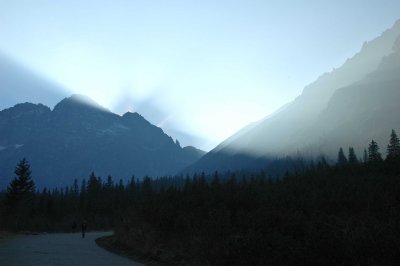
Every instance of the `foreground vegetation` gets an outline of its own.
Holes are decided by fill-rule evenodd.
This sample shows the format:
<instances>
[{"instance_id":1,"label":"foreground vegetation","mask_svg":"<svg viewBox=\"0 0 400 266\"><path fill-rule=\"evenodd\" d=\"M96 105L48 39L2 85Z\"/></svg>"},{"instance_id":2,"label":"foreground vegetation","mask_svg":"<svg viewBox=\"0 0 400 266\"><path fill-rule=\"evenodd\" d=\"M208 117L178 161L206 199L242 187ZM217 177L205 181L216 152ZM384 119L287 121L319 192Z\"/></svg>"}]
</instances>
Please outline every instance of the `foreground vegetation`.
<instances>
[{"instance_id":1,"label":"foreground vegetation","mask_svg":"<svg viewBox=\"0 0 400 266\"><path fill-rule=\"evenodd\" d=\"M210 265L348 265L393 265L400 260L400 176L398 171L392 171L383 163L375 165L342 169L314 169L300 175L289 175L281 180L269 181L258 175L240 181L234 177L222 184L215 178L211 184L207 184L202 178L189 182L183 190L172 189L156 192L147 190L147 195L142 197L140 203L131 207L125 221L118 226L113 240L116 244L171 263Z\"/></svg>"},{"instance_id":2,"label":"foreground vegetation","mask_svg":"<svg viewBox=\"0 0 400 266\"><path fill-rule=\"evenodd\" d=\"M343 149L339 149L337 165L329 166L323 158L316 163L308 163L303 173L288 173L280 179L269 178L264 172L200 175L189 178L164 178L156 180L145 178L140 182L133 178L126 186L121 182L115 185L110 176L105 183L93 173L79 188L76 181L70 189L36 192L30 187L29 192L13 197L13 182L7 192L2 194L2 227L14 230L71 230L71 225L80 219L87 219L92 229L116 228L114 236L103 240L102 244L112 249L119 249L130 255L154 260L168 265L396 265L400 259L400 146L393 130L386 160L382 159L377 143L372 141L365 155L364 163L359 161L350 147L348 156L344 155ZM16 176L23 176L30 166L23 160L16 169Z\"/></svg>"}]
</instances>

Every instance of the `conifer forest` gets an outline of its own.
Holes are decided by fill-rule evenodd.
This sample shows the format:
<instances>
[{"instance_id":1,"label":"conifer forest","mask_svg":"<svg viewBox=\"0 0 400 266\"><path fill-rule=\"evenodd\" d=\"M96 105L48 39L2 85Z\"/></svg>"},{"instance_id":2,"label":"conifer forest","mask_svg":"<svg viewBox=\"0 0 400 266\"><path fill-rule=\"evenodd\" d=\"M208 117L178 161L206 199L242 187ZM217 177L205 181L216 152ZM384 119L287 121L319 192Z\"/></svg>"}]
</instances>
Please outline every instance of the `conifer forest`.
<instances>
[{"instance_id":1,"label":"conifer forest","mask_svg":"<svg viewBox=\"0 0 400 266\"><path fill-rule=\"evenodd\" d=\"M76 179L71 186L39 190L35 187L34 174L31 170L28 159L22 159L15 168L15 178L0 194L1 228L8 231L25 232L74 232L83 220L87 221L89 230L114 230L114 236L99 240L99 244L110 249L117 248L136 258L152 259L163 265L368 265L395 265L400 259L400 145L396 132L392 130L387 147L382 148L372 139L362 158L358 158L353 148L339 149L336 163L330 163L322 156L315 160L297 159L299 167L279 177L269 175L267 171L215 173L211 175L201 173L190 176L133 178L125 184L122 180L114 180L112 176L100 177L93 173L79 183Z\"/></svg>"}]
</instances>

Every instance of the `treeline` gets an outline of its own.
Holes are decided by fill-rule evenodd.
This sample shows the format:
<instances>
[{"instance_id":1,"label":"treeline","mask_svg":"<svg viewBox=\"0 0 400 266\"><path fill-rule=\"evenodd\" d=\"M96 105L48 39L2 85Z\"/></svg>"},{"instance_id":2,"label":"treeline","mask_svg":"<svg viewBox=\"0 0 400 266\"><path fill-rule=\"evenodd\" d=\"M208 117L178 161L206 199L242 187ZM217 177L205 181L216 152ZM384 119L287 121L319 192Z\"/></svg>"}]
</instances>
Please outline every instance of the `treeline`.
<instances>
[{"instance_id":1,"label":"treeline","mask_svg":"<svg viewBox=\"0 0 400 266\"><path fill-rule=\"evenodd\" d=\"M388 156L383 161L378 144L372 140L364 158L360 161L354 154L354 150L350 146L348 156L340 148L336 165L331 166L322 158L315 163L309 163L303 173L288 173L281 179L268 178L264 173L244 174L221 178L217 173L211 176L200 175L186 181L182 189L172 187L158 191L151 189L150 182L143 193L140 203L130 207L125 220L117 226L114 237L108 240L113 245L141 256L163 262L168 265L397 265L400 260L400 189L400 144L394 130L387 150Z\"/></svg>"},{"instance_id":2,"label":"treeline","mask_svg":"<svg viewBox=\"0 0 400 266\"><path fill-rule=\"evenodd\" d=\"M126 185L121 181L114 183L111 176L104 180L92 173L89 178L78 185L77 180L70 188L36 191L32 180L28 162L22 159L15 171L16 177L2 195L1 227L12 230L69 231L74 223L86 219L91 229L115 229L115 235L107 241L109 245L122 249L138 257L151 258L169 265L396 265L400 259L400 179L400 145L396 133L392 131L386 158L382 158L378 144L372 140L362 160L356 157L351 146L347 154L340 147L336 165L329 165L323 157L314 162L304 163L299 171L288 172L281 178L272 178L262 171L257 173L196 174L191 177L162 178L154 180L147 177L140 181L133 178Z\"/></svg>"},{"instance_id":3,"label":"treeline","mask_svg":"<svg viewBox=\"0 0 400 266\"><path fill-rule=\"evenodd\" d=\"M0 221L0 225L3 229L15 231L67 232L77 230L84 219L88 222L89 230L104 230L114 228L117 223L123 219L124 213L137 196L137 187L141 187L139 183L133 176L130 182L124 185L122 180L115 183L110 175L104 181L93 173L79 184L76 178L70 187L50 189L45 188L41 191L36 190L34 183L31 176L30 166L26 159L23 159L17 166L15 170L16 177L9 185L6 192L0 193L0 213L1 217Z\"/></svg>"}]
</instances>

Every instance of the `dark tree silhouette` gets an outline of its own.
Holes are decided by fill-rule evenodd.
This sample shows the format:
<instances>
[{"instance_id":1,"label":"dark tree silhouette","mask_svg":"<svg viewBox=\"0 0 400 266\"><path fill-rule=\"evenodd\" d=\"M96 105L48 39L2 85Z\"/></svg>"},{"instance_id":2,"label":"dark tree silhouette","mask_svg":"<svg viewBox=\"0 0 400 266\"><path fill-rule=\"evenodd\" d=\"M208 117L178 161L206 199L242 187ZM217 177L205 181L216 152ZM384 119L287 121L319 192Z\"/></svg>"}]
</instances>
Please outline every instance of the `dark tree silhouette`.
<instances>
[{"instance_id":1,"label":"dark tree silhouette","mask_svg":"<svg viewBox=\"0 0 400 266\"><path fill-rule=\"evenodd\" d=\"M218 171L216 171L213 176L213 178L211 182L211 187L214 189L220 189L221 185L219 178Z\"/></svg>"},{"instance_id":2,"label":"dark tree silhouette","mask_svg":"<svg viewBox=\"0 0 400 266\"><path fill-rule=\"evenodd\" d=\"M71 190L71 194L72 192L73 196L77 197L79 194L79 188L78 181L75 177Z\"/></svg>"},{"instance_id":3,"label":"dark tree silhouette","mask_svg":"<svg viewBox=\"0 0 400 266\"><path fill-rule=\"evenodd\" d=\"M135 192L136 190L136 184L137 186L136 181L136 179L134 175L131 177L130 183L129 181L128 185L130 192Z\"/></svg>"},{"instance_id":4,"label":"dark tree silhouette","mask_svg":"<svg viewBox=\"0 0 400 266\"><path fill-rule=\"evenodd\" d=\"M105 190L108 192L112 190L114 185L113 180L111 175L108 175L107 178L107 180L105 184L104 185Z\"/></svg>"},{"instance_id":5,"label":"dark tree silhouette","mask_svg":"<svg viewBox=\"0 0 400 266\"><path fill-rule=\"evenodd\" d=\"M377 143L373 139L369 145L368 150L368 162L372 162L373 163L382 161L382 159L381 155L379 151L379 147Z\"/></svg>"},{"instance_id":6,"label":"dark tree silhouette","mask_svg":"<svg viewBox=\"0 0 400 266\"><path fill-rule=\"evenodd\" d=\"M19 202L28 199L35 191L35 185L33 179L32 181L30 166L27 160L24 157L18 164L14 172L16 176L11 182L7 189L7 193L6 195L9 206L13 206Z\"/></svg>"},{"instance_id":7,"label":"dark tree silhouette","mask_svg":"<svg viewBox=\"0 0 400 266\"><path fill-rule=\"evenodd\" d=\"M358 160L353 147L349 147L349 150L348 161L350 165L356 165L358 164Z\"/></svg>"},{"instance_id":8,"label":"dark tree silhouette","mask_svg":"<svg viewBox=\"0 0 400 266\"><path fill-rule=\"evenodd\" d=\"M400 158L400 142L394 129L393 131L393 128L390 136L390 140L389 143L387 147L387 160L391 160Z\"/></svg>"},{"instance_id":9,"label":"dark tree silhouette","mask_svg":"<svg viewBox=\"0 0 400 266\"><path fill-rule=\"evenodd\" d=\"M400 232L396 226L400 218L399 199L398 190L400 181L396 165L381 161L354 167L349 163L355 158L354 149L349 148L348 163L346 167L331 167L322 156L316 161L318 166L311 166L303 172L287 171L284 177L275 179L263 171L257 172L244 171L186 176L134 179L129 182L113 182L110 175L104 183L94 173L82 183L81 194L78 193L78 181L68 190L57 188L33 193L32 198L17 214L7 213L2 207L7 194L0 191L0 229L51 232L69 231L77 228L77 222L84 218L93 230L114 230L115 234L104 243L116 247L125 247L134 254L158 259L166 265L186 265L188 261L195 265L397 265L399 260ZM374 141L371 146L371 154L379 149Z\"/></svg>"},{"instance_id":10,"label":"dark tree silhouette","mask_svg":"<svg viewBox=\"0 0 400 266\"><path fill-rule=\"evenodd\" d=\"M343 166L347 165L348 162L346 157L345 156L342 148L340 147L338 154L337 163L338 166Z\"/></svg>"},{"instance_id":11,"label":"dark tree silhouette","mask_svg":"<svg viewBox=\"0 0 400 266\"><path fill-rule=\"evenodd\" d=\"M82 179L81 187L80 189L80 193L81 197L84 197L87 191L86 184L86 180L84 179Z\"/></svg>"},{"instance_id":12,"label":"dark tree silhouette","mask_svg":"<svg viewBox=\"0 0 400 266\"><path fill-rule=\"evenodd\" d=\"M89 178L87 185L87 193L91 196L97 196L101 189L101 181L100 177L96 177L96 175L92 172Z\"/></svg>"},{"instance_id":13,"label":"dark tree silhouette","mask_svg":"<svg viewBox=\"0 0 400 266\"><path fill-rule=\"evenodd\" d=\"M12 180L7 189L6 198L6 203L5 201L7 212L8 214L6 218L9 225L12 230L18 231L24 228L34 210L33 211L32 204L32 200L34 197L35 189L35 185L33 179L32 181L30 166L25 158L19 162L15 169L15 173L16 177Z\"/></svg>"}]
</instances>

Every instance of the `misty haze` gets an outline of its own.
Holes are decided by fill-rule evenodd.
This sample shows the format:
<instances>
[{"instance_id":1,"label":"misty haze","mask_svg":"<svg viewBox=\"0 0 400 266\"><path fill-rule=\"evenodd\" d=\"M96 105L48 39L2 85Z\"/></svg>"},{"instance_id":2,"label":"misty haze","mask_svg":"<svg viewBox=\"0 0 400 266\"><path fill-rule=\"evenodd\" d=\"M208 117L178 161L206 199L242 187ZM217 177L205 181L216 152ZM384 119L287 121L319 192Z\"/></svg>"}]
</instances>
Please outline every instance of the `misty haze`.
<instances>
[{"instance_id":1,"label":"misty haze","mask_svg":"<svg viewBox=\"0 0 400 266\"><path fill-rule=\"evenodd\" d=\"M348 265L397 265L400 260L400 144L400 4L396 1L304 2L238 1L169 2L91 1L0 1L0 265Z\"/></svg>"}]
</instances>

